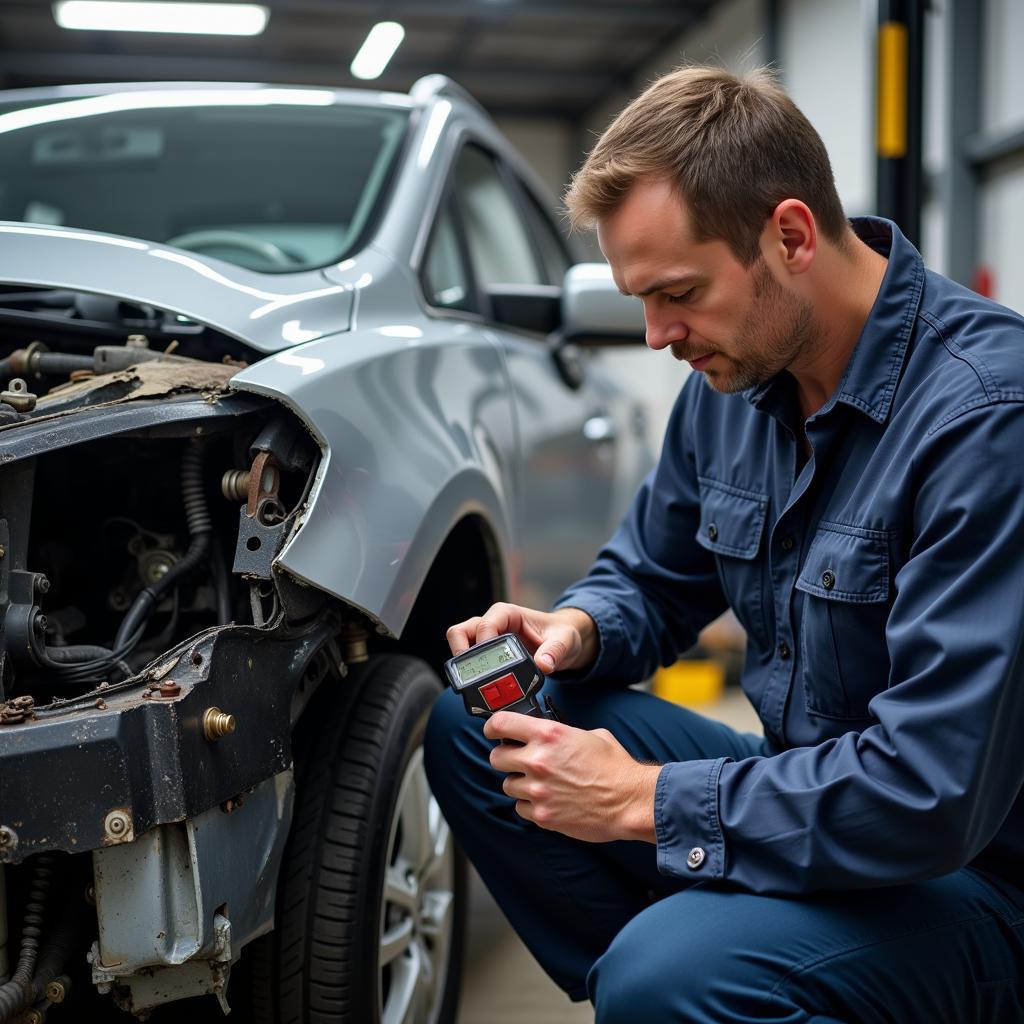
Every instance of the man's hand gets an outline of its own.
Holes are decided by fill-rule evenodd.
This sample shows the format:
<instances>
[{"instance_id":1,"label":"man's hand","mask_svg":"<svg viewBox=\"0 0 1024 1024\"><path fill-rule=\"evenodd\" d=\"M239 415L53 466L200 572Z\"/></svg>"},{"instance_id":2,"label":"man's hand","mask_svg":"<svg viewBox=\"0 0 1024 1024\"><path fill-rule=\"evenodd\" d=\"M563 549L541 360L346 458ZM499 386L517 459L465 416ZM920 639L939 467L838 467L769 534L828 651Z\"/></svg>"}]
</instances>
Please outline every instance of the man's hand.
<instances>
[{"instance_id":1,"label":"man's hand","mask_svg":"<svg viewBox=\"0 0 1024 1024\"><path fill-rule=\"evenodd\" d=\"M501 744L490 753L491 767L509 774L502 785L505 792L516 800L516 813L541 827L592 843L626 839L656 842L654 819L654 793L661 766L639 764L606 729L584 731L560 723L509 712L497 712L485 723L484 733L489 739L518 741L521 745Z\"/></svg>"},{"instance_id":2,"label":"man's hand","mask_svg":"<svg viewBox=\"0 0 1024 1024\"><path fill-rule=\"evenodd\" d=\"M578 609L564 608L549 613L501 602L492 605L483 616L477 616L450 627L446 634L452 654L457 655L476 644L504 633L514 633L521 639L542 672L548 675L557 670L585 669L595 661L598 650L598 637L596 625L588 614Z\"/></svg>"}]
</instances>

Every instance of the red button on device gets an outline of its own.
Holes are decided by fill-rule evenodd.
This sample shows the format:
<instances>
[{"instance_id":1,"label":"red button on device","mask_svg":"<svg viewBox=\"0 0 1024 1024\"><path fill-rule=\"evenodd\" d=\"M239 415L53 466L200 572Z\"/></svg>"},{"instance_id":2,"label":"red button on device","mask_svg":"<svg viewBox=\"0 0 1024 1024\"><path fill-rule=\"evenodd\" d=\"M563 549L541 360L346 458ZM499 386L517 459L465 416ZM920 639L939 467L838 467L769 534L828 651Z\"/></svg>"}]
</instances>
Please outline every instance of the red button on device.
<instances>
[{"instance_id":1,"label":"red button on device","mask_svg":"<svg viewBox=\"0 0 1024 1024\"><path fill-rule=\"evenodd\" d=\"M481 687L479 692L491 710L496 711L511 704L525 696L515 676L510 673L495 680Z\"/></svg>"}]
</instances>

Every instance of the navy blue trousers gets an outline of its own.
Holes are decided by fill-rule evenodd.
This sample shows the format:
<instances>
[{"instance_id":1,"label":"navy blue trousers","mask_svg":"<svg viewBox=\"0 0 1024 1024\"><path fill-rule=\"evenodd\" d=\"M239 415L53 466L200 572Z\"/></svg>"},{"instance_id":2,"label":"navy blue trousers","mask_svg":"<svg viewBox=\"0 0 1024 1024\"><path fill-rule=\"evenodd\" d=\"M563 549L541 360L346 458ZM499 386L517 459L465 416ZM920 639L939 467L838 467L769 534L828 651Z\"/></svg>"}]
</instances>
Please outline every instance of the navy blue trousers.
<instances>
[{"instance_id":1,"label":"navy blue trousers","mask_svg":"<svg viewBox=\"0 0 1024 1024\"><path fill-rule=\"evenodd\" d=\"M592 999L597 1024L779 1022L931 1024L999 1024L1024 1021L1024 895L1017 888L972 868L907 886L782 898L662 876L657 870L654 845L636 842L589 844L538 828L517 816L487 758L492 745L450 690L440 697L428 724L424 758L431 786L457 838L518 934L551 978L575 1000ZM549 680L546 689L567 722L582 728L607 727L637 759L663 762L728 755L737 759L761 752L761 740L637 691L561 685Z\"/></svg>"}]
</instances>

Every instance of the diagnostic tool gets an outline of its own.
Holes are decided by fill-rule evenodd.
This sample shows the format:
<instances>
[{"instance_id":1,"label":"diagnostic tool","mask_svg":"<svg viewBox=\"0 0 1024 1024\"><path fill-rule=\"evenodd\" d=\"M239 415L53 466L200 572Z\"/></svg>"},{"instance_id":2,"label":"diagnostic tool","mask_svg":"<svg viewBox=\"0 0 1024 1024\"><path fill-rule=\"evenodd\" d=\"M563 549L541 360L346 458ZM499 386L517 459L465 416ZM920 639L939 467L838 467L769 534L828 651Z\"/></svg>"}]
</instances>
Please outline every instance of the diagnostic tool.
<instances>
[{"instance_id":1,"label":"diagnostic tool","mask_svg":"<svg viewBox=\"0 0 1024 1024\"><path fill-rule=\"evenodd\" d=\"M451 688L462 696L467 710L470 714L487 717L495 711L507 710L537 717L559 719L547 697L543 709L538 701L537 695L545 679L516 635L507 633L480 643L445 662L445 672Z\"/></svg>"}]
</instances>

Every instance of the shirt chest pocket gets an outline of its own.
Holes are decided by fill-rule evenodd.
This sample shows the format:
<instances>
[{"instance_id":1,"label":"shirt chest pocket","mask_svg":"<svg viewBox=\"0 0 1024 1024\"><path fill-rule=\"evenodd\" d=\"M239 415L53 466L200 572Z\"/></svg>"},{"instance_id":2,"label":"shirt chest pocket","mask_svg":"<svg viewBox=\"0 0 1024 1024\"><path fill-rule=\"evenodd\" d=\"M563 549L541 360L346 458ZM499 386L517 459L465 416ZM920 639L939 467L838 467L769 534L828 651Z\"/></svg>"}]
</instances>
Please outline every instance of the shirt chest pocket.
<instances>
[{"instance_id":1,"label":"shirt chest pocket","mask_svg":"<svg viewBox=\"0 0 1024 1024\"><path fill-rule=\"evenodd\" d=\"M890 668L885 631L891 604L891 580L888 532L820 522L795 586L804 593L800 627L801 658L805 707L810 714L841 720L869 720L867 705L873 696L887 687Z\"/></svg>"},{"instance_id":2,"label":"shirt chest pocket","mask_svg":"<svg viewBox=\"0 0 1024 1024\"><path fill-rule=\"evenodd\" d=\"M767 495L739 488L702 477L699 481L701 504L701 521L695 538L701 546L715 554L720 581L729 605L753 642L763 646L768 642L764 570L760 555L768 504Z\"/></svg>"}]
</instances>

